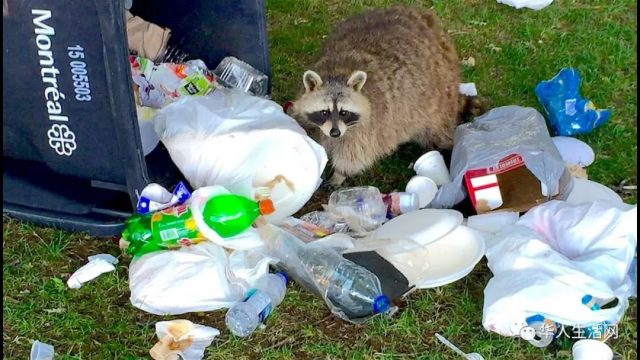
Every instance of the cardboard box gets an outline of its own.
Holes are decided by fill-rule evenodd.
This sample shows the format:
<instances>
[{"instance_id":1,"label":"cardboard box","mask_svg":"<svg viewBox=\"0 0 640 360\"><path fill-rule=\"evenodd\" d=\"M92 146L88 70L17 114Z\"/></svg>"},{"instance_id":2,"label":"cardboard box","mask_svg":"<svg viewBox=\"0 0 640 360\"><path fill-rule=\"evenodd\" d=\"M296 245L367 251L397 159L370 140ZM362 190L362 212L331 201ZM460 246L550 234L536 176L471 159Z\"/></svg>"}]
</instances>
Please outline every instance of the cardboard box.
<instances>
[{"instance_id":1,"label":"cardboard box","mask_svg":"<svg viewBox=\"0 0 640 360\"><path fill-rule=\"evenodd\" d=\"M480 214L497 211L509 211L524 212L537 205L549 201L548 190L535 175L528 170L522 157L517 154L512 154L499 161L496 167L472 169L467 171L464 176L467 189L472 203L477 213ZM565 170L559 182L550 194L551 200L560 197L559 189L564 189L566 184L570 179L570 174Z\"/></svg>"}]
</instances>

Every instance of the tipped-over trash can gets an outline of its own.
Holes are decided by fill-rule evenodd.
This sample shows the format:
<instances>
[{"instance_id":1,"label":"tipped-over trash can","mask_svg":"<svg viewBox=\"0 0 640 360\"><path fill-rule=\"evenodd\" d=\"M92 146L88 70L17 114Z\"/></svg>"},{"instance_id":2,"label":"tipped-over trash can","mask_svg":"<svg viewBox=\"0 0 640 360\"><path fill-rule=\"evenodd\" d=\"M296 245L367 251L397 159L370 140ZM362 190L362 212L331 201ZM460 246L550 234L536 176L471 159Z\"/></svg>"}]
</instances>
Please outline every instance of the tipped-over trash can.
<instances>
[{"instance_id":1,"label":"tipped-over trash can","mask_svg":"<svg viewBox=\"0 0 640 360\"><path fill-rule=\"evenodd\" d=\"M124 0L5 0L3 11L3 212L15 218L74 231L87 231L94 236L108 236L120 233L125 219L134 212L137 196L148 183L155 182L167 187L175 185L182 177L162 145L144 157L138 126L129 63ZM164 0L134 0L130 13L171 30L170 47L178 48L191 58L203 60L211 70L226 56L236 56L271 77L267 40L265 5L263 0L197 0L181 3Z\"/></svg>"}]
</instances>

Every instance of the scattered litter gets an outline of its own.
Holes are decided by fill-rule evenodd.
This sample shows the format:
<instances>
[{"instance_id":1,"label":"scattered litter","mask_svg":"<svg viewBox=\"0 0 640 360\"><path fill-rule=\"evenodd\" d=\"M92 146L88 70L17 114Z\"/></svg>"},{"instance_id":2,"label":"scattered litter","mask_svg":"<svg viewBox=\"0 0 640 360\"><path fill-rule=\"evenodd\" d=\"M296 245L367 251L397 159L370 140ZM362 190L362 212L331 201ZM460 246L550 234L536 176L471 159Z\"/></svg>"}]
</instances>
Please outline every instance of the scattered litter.
<instances>
[{"instance_id":1,"label":"scattered litter","mask_svg":"<svg viewBox=\"0 0 640 360\"><path fill-rule=\"evenodd\" d=\"M389 298L382 293L379 279L374 274L362 267L346 259L333 249L313 243L306 244L289 233L271 225L259 226L260 233L265 240L266 250L269 255L279 260L279 265L284 268L287 274L299 284L323 299L335 315L346 321L354 323L362 323L374 315L393 311Z\"/></svg>"},{"instance_id":2,"label":"scattered litter","mask_svg":"<svg viewBox=\"0 0 640 360\"><path fill-rule=\"evenodd\" d=\"M451 182L450 174L443 157L439 151L431 151L426 153L416 160L413 167L417 175L428 177L436 183L436 185L441 186Z\"/></svg>"},{"instance_id":3,"label":"scattered litter","mask_svg":"<svg viewBox=\"0 0 640 360\"><path fill-rule=\"evenodd\" d=\"M499 52L502 51L502 48L498 47L495 45L491 43L492 44L487 45L487 49L488 47L491 51L495 52Z\"/></svg>"},{"instance_id":4,"label":"scattered litter","mask_svg":"<svg viewBox=\"0 0 640 360\"><path fill-rule=\"evenodd\" d=\"M409 285L415 286L416 289L423 289L439 287L452 283L468 275L485 254L485 244L484 235L477 231L465 226L459 226L446 235L430 242L427 245L399 253L397 252L404 247L406 249L406 245L396 245L395 241L389 241L387 246L376 251L400 271L409 281ZM435 211L447 211L445 210L425 209Z\"/></svg>"},{"instance_id":5,"label":"scattered litter","mask_svg":"<svg viewBox=\"0 0 640 360\"><path fill-rule=\"evenodd\" d=\"M293 217L289 217L281 224L278 226L294 235L306 243L312 242L325 237L333 233L331 230L322 227Z\"/></svg>"},{"instance_id":6,"label":"scattered litter","mask_svg":"<svg viewBox=\"0 0 640 360\"><path fill-rule=\"evenodd\" d=\"M478 353L468 353L470 354L465 353L458 348L441 335L437 333L435 335L438 340L458 354L462 356L466 359L469 360L484 360L484 358Z\"/></svg>"},{"instance_id":7,"label":"scattered litter","mask_svg":"<svg viewBox=\"0 0 640 360\"><path fill-rule=\"evenodd\" d=\"M636 254L633 259L630 267L629 274L632 283L630 292L631 296L637 298L637 254Z\"/></svg>"},{"instance_id":8,"label":"scattered litter","mask_svg":"<svg viewBox=\"0 0 640 360\"><path fill-rule=\"evenodd\" d=\"M469 57L467 58L462 60L462 64L465 66L471 67L475 67L476 62L474 57Z\"/></svg>"},{"instance_id":9,"label":"scattered litter","mask_svg":"<svg viewBox=\"0 0 640 360\"><path fill-rule=\"evenodd\" d=\"M459 90L460 94L473 97L478 95L475 83L461 83L459 86Z\"/></svg>"},{"instance_id":10,"label":"scattered litter","mask_svg":"<svg viewBox=\"0 0 640 360\"><path fill-rule=\"evenodd\" d=\"M370 232L376 229L387 220L387 207L382 199L382 195L377 188L370 186L363 186L343 189L333 192L330 196L327 207L328 211L335 216L346 223L354 234L359 236Z\"/></svg>"},{"instance_id":11,"label":"scattered litter","mask_svg":"<svg viewBox=\"0 0 640 360\"><path fill-rule=\"evenodd\" d=\"M116 258L109 254L100 254L87 257L89 262L74 272L68 279L67 284L71 289L79 289L83 284L96 278L100 275L107 272L115 271L115 266L113 266L119 262Z\"/></svg>"},{"instance_id":12,"label":"scattered litter","mask_svg":"<svg viewBox=\"0 0 640 360\"><path fill-rule=\"evenodd\" d=\"M420 208L419 203L419 199L417 194L406 192L392 192L388 194L383 194L383 201L387 207L387 219L393 218L401 214L407 213L418 210Z\"/></svg>"},{"instance_id":13,"label":"scattered litter","mask_svg":"<svg viewBox=\"0 0 640 360\"><path fill-rule=\"evenodd\" d=\"M140 17L134 16L128 11L126 11L126 29L129 49L139 55L155 61L159 59L165 51L169 39L171 35L171 30L146 21Z\"/></svg>"},{"instance_id":14,"label":"scattered litter","mask_svg":"<svg viewBox=\"0 0 640 360\"><path fill-rule=\"evenodd\" d=\"M176 360L180 359L187 360L199 360L203 358L205 349L211 344L214 338L220 334L220 331L214 328L201 325L195 324L188 320L183 320L162 321L155 324L156 334L159 340L150 350L149 353L154 360Z\"/></svg>"},{"instance_id":15,"label":"scattered litter","mask_svg":"<svg viewBox=\"0 0 640 360\"><path fill-rule=\"evenodd\" d=\"M601 341L593 339L582 339L573 344L572 348L573 360L612 360L614 355L611 349L608 345Z\"/></svg>"},{"instance_id":16,"label":"scattered litter","mask_svg":"<svg viewBox=\"0 0 640 360\"><path fill-rule=\"evenodd\" d=\"M272 214L274 210L272 201L268 199L257 201L229 193L222 186L212 186L198 189L194 193L189 203L175 206L149 214L135 215L126 221L121 241L121 247L133 256L140 256L154 251L179 248L183 246L190 246L206 240L212 241L220 245L236 248L244 248L260 245L250 241L244 234L259 216Z\"/></svg>"},{"instance_id":17,"label":"scattered litter","mask_svg":"<svg viewBox=\"0 0 640 360\"><path fill-rule=\"evenodd\" d=\"M254 259L243 253L232 253L229 257L222 247L211 242L203 242L197 245L181 248L175 251L161 251L150 253L132 260L129 269L130 300L133 306L155 315L176 315L191 312L212 311L228 307L241 300L253 281L268 271L268 265L276 260L262 256Z\"/></svg>"},{"instance_id":18,"label":"scattered litter","mask_svg":"<svg viewBox=\"0 0 640 360\"><path fill-rule=\"evenodd\" d=\"M517 9L524 8L524 7L535 10L539 10L551 4L554 0L497 0L497 2L511 6Z\"/></svg>"},{"instance_id":19,"label":"scattered litter","mask_svg":"<svg viewBox=\"0 0 640 360\"><path fill-rule=\"evenodd\" d=\"M471 216L467 219L467 226L474 229L490 233L495 233L507 226L515 224L519 218L519 212L496 212L494 213L490 213Z\"/></svg>"},{"instance_id":20,"label":"scattered litter","mask_svg":"<svg viewBox=\"0 0 640 360\"><path fill-rule=\"evenodd\" d=\"M30 354L30 360L53 360L55 352L53 346L45 343L40 342L36 340L33 342Z\"/></svg>"},{"instance_id":21,"label":"scattered litter","mask_svg":"<svg viewBox=\"0 0 640 360\"><path fill-rule=\"evenodd\" d=\"M160 185L155 183L152 183L146 186L141 193L137 205L137 210L139 214L145 214L161 210L184 203L191 197L191 193L183 182L181 180L171 193Z\"/></svg>"},{"instance_id":22,"label":"scattered litter","mask_svg":"<svg viewBox=\"0 0 640 360\"><path fill-rule=\"evenodd\" d=\"M603 200L614 202L612 203L622 204L623 202L622 198L613 190L603 185L593 181L579 178L575 178L573 181L573 186L571 191L568 195L566 199L567 202L573 204L580 204L594 201Z\"/></svg>"},{"instance_id":23,"label":"scattered litter","mask_svg":"<svg viewBox=\"0 0 640 360\"><path fill-rule=\"evenodd\" d=\"M160 111L154 120L157 132L175 164L180 170L193 189L213 185L222 185L232 193L253 199L265 187L271 186L269 190L276 211L266 218L273 223L277 223L292 215L302 208L321 183L321 175L327 162L327 155L323 148L308 137L305 131L274 102L246 94L239 91L221 88L204 97L186 97Z\"/></svg>"},{"instance_id":24,"label":"scattered litter","mask_svg":"<svg viewBox=\"0 0 640 360\"><path fill-rule=\"evenodd\" d=\"M587 170L579 165L575 164L566 164L567 171L571 174L572 177L580 179L584 179L587 180L588 178Z\"/></svg>"},{"instance_id":25,"label":"scattered litter","mask_svg":"<svg viewBox=\"0 0 640 360\"><path fill-rule=\"evenodd\" d=\"M460 125L456 128L450 170L453 181L442 186L430 206L434 208L450 208L465 199L464 184L474 207L478 214L496 210L505 211L525 211L541 202L566 195L571 187L572 180L558 151L550 138L545 121L541 114L534 109L517 106L506 106L496 108L477 118L473 122Z\"/></svg>"},{"instance_id":26,"label":"scattered litter","mask_svg":"<svg viewBox=\"0 0 640 360\"><path fill-rule=\"evenodd\" d=\"M434 198L438 191L438 187L436 183L430 178L425 176L416 175L410 179L405 188L405 192L415 194L418 198L418 204L420 208L424 208L428 206Z\"/></svg>"},{"instance_id":27,"label":"scattered litter","mask_svg":"<svg viewBox=\"0 0 640 360\"><path fill-rule=\"evenodd\" d=\"M551 138L566 164L575 164L581 167L587 167L593 163L595 159L595 154L592 148L582 141L571 137L557 136Z\"/></svg>"},{"instance_id":28,"label":"scattered litter","mask_svg":"<svg viewBox=\"0 0 640 360\"><path fill-rule=\"evenodd\" d=\"M51 314L57 314L64 313L66 310L63 308L55 308L51 309L44 309L44 312Z\"/></svg>"},{"instance_id":29,"label":"scattered litter","mask_svg":"<svg viewBox=\"0 0 640 360\"><path fill-rule=\"evenodd\" d=\"M529 317L539 315L546 320L569 326L603 323L618 324L627 307L631 283L628 273L637 243L637 207L604 201L585 203L577 205L555 200L535 207L522 216L515 225L509 226L496 234L486 253L489 267L494 275L486 284L482 325L488 330L506 336L518 336L520 330L512 326ZM610 308L593 311L581 303L586 294L602 300L602 306L615 298L618 304Z\"/></svg>"},{"instance_id":30,"label":"scattered litter","mask_svg":"<svg viewBox=\"0 0 640 360\"><path fill-rule=\"evenodd\" d=\"M235 335L241 337L246 337L253 333L260 323L264 323L273 310L283 301L285 295L287 282L288 280L286 274L282 273L266 274L259 278L248 293L244 301L234 304L227 312L225 318L225 322L228 329Z\"/></svg>"},{"instance_id":31,"label":"scattered litter","mask_svg":"<svg viewBox=\"0 0 640 360\"><path fill-rule=\"evenodd\" d=\"M208 94L214 89L216 84L215 77L208 69L202 60L190 60L183 64L165 63L156 64L145 57L130 55L130 62L133 81L139 87L140 105L159 109L182 97L201 96Z\"/></svg>"},{"instance_id":32,"label":"scattered litter","mask_svg":"<svg viewBox=\"0 0 640 360\"><path fill-rule=\"evenodd\" d=\"M300 220L328 230L332 233L347 233L349 230L348 225L344 222L339 220L337 217L326 211L314 211L304 215L300 217Z\"/></svg>"},{"instance_id":33,"label":"scattered litter","mask_svg":"<svg viewBox=\"0 0 640 360\"><path fill-rule=\"evenodd\" d=\"M572 136L589 133L593 130L605 124L611 117L613 111L606 109L596 109L595 105L588 99L582 97L579 92L580 82L580 74L575 68L563 68L559 73L550 80L541 82L535 87L535 92L540 102L548 115L551 126L556 135L563 136Z\"/></svg>"},{"instance_id":34,"label":"scattered litter","mask_svg":"<svg viewBox=\"0 0 640 360\"><path fill-rule=\"evenodd\" d=\"M267 76L254 68L250 65L234 57L225 57L213 71L216 76L219 83L228 88L236 88L258 97L264 97L268 95L268 84L269 80Z\"/></svg>"}]
</instances>

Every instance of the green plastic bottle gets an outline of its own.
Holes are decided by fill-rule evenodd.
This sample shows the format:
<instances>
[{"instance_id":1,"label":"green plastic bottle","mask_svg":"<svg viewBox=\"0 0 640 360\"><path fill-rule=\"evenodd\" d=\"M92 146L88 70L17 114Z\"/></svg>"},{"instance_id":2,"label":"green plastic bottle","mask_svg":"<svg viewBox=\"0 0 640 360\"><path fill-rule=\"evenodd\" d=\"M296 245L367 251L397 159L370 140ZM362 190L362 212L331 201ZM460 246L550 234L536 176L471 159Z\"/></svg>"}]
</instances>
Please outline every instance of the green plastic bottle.
<instances>
[{"instance_id":1,"label":"green plastic bottle","mask_svg":"<svg viewBox=\"0 0 640 360\"><path fill-rule=\"evenodd\" d=\"M231 194L225 194L216 196L207 201L202 211L205 223L223 238L234 236L244 231L251 226L256 219L261 215L267 215L274 212L274 207L272 201L267 199L257 202L251 200L244 197Z\"/></svg>"},{"instance_id":2,"label":"green plastic bottle","mask_svg":"<svg viewBox=\"0 0 640 360\"><path fill-rule=\"evenodd\" d=\"M187 204L183 204L146 215L135 215L126 221L122 237L127 253L138 256L154 251L170 249L176 249L182 246L188 246L206 240L198 228L196 221L191 210ZM207 201L202 212L205 224L224 238L234 236L248 229L259 216L274 213L273 201L267 199L257 202L241 196L230 194L225 194L212 197Z\"/></svg>"}]
</instances>

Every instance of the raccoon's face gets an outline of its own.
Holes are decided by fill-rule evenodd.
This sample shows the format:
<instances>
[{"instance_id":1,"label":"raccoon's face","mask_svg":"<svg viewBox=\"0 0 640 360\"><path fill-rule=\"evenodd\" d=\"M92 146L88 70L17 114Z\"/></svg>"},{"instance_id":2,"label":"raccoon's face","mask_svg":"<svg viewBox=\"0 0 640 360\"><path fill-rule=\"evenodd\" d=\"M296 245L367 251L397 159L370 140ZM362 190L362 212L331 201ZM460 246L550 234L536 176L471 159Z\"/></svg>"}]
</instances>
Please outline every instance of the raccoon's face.
<instances>
[{"instance_id":1,"label":"raccoon's face","mask_svg":"<svg viewBox=\"0 0 640 360\"><path fill-rule=\"evenodd\" d=\"M369 101L360 91L366 81L367 75L362 71L356 71L348 78L339 76L333 77L327 77L323 80L315 71L307 70L303 76L303 83L306 91L299 99L294 102L294 112L296 117L320 128L326 136L337 138L344 136L348 129L361 123L368 114Z\"/></svg>"}]
</instances>

